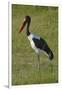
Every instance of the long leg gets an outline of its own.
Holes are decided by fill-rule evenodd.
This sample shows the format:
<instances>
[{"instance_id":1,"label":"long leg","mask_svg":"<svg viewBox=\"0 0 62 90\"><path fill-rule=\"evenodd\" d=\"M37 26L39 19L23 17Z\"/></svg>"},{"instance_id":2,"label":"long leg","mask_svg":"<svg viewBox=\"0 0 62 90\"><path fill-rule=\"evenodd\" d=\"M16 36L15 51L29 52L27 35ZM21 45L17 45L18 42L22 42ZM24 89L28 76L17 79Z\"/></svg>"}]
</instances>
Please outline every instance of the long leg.
<instances>
[{"instance_id":1,"label":"long leg","mask_svg":"<svg viewBox=\"0 0 62 90\"><path fill-rule=\"evenodd\" d=\"M41 55L37 54L38 62L38 69L40 69L40 56Z\"/></svg>"}]
</instances>

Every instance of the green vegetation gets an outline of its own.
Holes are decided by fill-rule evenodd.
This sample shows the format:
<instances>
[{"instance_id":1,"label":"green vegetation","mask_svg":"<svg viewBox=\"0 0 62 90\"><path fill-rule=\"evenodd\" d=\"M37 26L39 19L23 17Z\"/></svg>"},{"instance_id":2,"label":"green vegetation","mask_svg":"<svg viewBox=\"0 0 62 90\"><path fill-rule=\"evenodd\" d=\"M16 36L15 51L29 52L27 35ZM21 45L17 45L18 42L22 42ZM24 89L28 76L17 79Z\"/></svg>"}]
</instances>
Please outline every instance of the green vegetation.
<instances>
[{"instance_id":1,"label":"green vegetation","mask_svg":"<svg viewBox=\"0 0 62 90\"><path fill-rule=\"evenodd\" d=\"M51 83L57 83L58 81L58 8L56 7L34 6L17 5L13 4L12 7L12 85L17 85L30 84L34 84ZM40 70L38 70L38 69L35 65L36 62L37 64L37 57L35 53L32 49L25 33L26 33L25 30L23 32L19 33L19 29L21 24L22 24L23 20L26 15L30 15L32 20L31 19L30 31L34 33L36 35L38 35L44 38L47 42L49 46L52 50L54 54L54 59L51 61L49 60L47 56L46 56L42 53L41 52L40 59Z\"/></svg>"}]
</instances>

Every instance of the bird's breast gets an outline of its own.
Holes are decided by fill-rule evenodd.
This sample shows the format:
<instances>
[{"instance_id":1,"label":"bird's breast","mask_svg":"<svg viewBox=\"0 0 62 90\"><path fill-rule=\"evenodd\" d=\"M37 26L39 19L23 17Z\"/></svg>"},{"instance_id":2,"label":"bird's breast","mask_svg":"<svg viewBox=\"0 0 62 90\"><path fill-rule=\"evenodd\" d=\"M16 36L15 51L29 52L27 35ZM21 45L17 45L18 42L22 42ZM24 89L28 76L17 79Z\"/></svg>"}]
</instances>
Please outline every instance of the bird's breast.
<instances>
[{"instance_id":1,"label":"bird's breast","mask_svg":"<svg viewBox=\"0 0 62 90\"><path fill-rule=\"evenodd\" d=\"M34 49L35 47L35 45L32 38L34 38L32 36L28 36L28 40L29 40L32 48Z\"/></svg>"},{"instance_id":2,"label":"bird's breast","mask_svg":"<svg viewBox=\"0 0 62 90\"><path fill-rule=\"evenodd\" d=\"M36 47L34 42L33 39L34 36L32 34L28 36L28 40L30 41L31 47L36 51L34 52L39 53L39 49L37 48Z\"/></svg>"}]
</instances>

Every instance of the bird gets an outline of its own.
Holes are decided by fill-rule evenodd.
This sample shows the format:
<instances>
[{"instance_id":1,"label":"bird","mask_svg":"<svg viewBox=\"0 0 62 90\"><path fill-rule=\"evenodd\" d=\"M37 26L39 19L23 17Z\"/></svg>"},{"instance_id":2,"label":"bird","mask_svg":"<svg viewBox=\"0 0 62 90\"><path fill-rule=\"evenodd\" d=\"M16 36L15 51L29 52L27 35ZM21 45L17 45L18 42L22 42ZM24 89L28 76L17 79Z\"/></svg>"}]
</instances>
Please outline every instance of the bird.
<instances>
[{"instance_id":1,"label":"bird","mask_svg":"<svg viewBox=\"0 0 62 90\"><path fill-rule=\"evenodd\" d=\"M29 29L31 21L31 17L28 15L27 14L24 18L22 25L20 26L19 33L21 33L26 25L26 34L31 45L32 49L34 49L35 52L37 56L38 60L38 68L40 68L40 53L43 52L48 56L49 60L52 60L54 56L53 57L53 52L52 51L45 40L41 37L36 35L35 35L29 31Z\"/></svg>"}]
</instances>

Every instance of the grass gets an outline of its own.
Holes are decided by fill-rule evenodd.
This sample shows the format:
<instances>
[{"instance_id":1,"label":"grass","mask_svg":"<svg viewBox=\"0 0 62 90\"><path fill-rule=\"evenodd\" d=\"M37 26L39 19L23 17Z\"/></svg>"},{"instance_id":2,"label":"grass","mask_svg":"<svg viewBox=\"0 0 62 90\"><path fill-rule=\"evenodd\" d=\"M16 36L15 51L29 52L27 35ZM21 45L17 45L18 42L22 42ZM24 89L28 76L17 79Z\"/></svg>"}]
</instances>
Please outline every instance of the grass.
<instances>
[{"instance_id":1,"label":"grass","mask_svg":"<svg viewBox=\"0 0 62 90\"><path fill-rule=\"evenodd\" d=\"M49 7L35 6L19 5L13 4L12 7L12 85L18 85L31 84L35 84L52 83L57 83L58 81L58 8L56 7ZM35 53L31 48L30 44L25 33L25 29L20 35L19 32L19 28L25 16L26 15L30 15L32 19L31 22L30 31L44 38L47 42L49 46L52 50L54 54L54 59L51 61L50 62L47 56L46 56L42 53L41 52L40 59L40 70L38 70L38 69L35 65L36 61L37 63L37 58Z\"/></svg>"}]
</instances>

